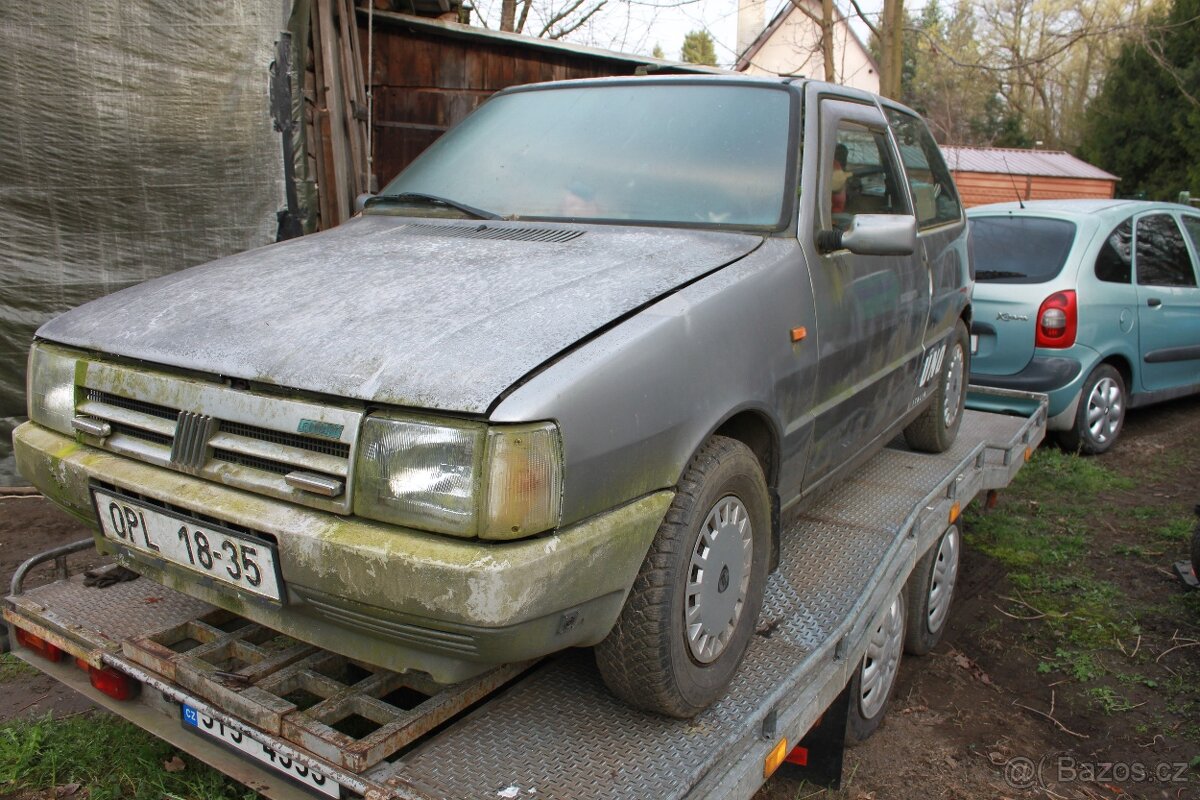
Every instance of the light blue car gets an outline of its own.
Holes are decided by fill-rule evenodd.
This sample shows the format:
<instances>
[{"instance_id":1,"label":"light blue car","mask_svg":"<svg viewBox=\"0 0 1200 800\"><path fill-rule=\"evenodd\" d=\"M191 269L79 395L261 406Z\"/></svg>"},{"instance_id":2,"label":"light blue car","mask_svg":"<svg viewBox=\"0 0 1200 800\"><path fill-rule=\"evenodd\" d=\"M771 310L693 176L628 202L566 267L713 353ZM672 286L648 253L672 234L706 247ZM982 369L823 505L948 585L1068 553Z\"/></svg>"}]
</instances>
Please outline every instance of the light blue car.
<instances>
[{"instance_id":1,"label":"light blue car","mask_svg":"<svg viewBox=\"0 0 1200 800\"><path fill-rule=\"evenodd\" d=\"M971 341L971 381L980 385L1048 393L1049 427L1067 448L1093 454L1108 450L1120 434L1126 409L1200 392L1200 210L1177 204L1118 200L1058 200L984 205L969 210L976 274ZM996 411L1018 411L1002 397L972 403Z\"/></svg>"}]
</instances>

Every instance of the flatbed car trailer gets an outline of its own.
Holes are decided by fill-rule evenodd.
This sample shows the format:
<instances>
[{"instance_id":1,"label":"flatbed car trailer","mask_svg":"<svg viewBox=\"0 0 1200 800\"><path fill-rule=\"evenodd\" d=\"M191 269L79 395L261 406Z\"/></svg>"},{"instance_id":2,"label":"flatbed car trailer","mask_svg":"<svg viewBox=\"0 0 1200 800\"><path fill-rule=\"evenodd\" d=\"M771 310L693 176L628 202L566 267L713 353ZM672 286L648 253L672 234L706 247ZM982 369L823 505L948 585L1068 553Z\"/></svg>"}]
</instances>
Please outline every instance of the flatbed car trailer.
<instances>
[{"instance_id":1,"label":"flatbed car trailer","mask_svg":"<svg viewBox=\"0 0 1200 800\"><path fill-rule=\"evenodd\" d=\"M102 705L268 797L465 798L750 798L786 755L801 763L810 744L812 775L837 782L851 683L881 617L904 588L922 555L937 542L975 497L1006 487L1045 435L1046 408L1044 396L970 387L974 394L1006 395L1027 417L967 410L954 448L937 456L911 452L900 437L806 511L785 521L779 570L770 577L756 635L726 696L693 720L669 719L628 708L607 692L587 651L567 651L535 663L509 666L440 692L417 677L378 670L285 637L143 578L100 588L84 586L84 575L67 575L66 554L92 547L91 539L34 557L17 571L3 609L16 655ZM52 561L58 566L57 581L26 590L23 583L33 565Z\"/></svg>"}]
</instances>

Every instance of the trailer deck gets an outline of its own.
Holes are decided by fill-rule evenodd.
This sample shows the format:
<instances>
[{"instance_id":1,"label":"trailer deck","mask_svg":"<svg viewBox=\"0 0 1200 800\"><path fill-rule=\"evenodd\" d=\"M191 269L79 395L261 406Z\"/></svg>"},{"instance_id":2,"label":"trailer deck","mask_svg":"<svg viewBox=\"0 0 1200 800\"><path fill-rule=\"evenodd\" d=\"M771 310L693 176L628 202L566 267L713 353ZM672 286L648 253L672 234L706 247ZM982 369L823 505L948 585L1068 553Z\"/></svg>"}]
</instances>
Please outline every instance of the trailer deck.
<instances>
[{"instance_id":1,"label":"trailer deck","mask_svg":"<svg viewBox=\"0 0 1200 800\"><path fill-rule=\"evenodd\" d=\"M750 798L764 781L764 759L783 739L796 744L843 691L858 665L877 617L902 588L917 561L978 494L1006 486L1045 434L1046 412L1040 396L1027 395L1036 410L1027 418L967 410L955 447L940 455L914 453L898 439L804 513L785 519L780 567L770 578L756 634L726 696L691 721L673 720L630 709L607 693L587 650L568 651L532 664L512 665L441 693L417 678L375 669L299 643L142 578L103 589L87 588L78 575L23 592L17 584L4 606L5 619L97 667L109 667L136 678L145 686L138 701L114 702L91 687L87 675L69 663L52 664L18 647L19 656L269 797L288 797L324 789L311 785L314 774L342 787L343 796L414 798L534 797L543 798ZM182 705L239 736L266 744L275 768L250 763L210 737L184 731ZM284 760L296 784L279 780Z\"/></svg>"}]
</instances>

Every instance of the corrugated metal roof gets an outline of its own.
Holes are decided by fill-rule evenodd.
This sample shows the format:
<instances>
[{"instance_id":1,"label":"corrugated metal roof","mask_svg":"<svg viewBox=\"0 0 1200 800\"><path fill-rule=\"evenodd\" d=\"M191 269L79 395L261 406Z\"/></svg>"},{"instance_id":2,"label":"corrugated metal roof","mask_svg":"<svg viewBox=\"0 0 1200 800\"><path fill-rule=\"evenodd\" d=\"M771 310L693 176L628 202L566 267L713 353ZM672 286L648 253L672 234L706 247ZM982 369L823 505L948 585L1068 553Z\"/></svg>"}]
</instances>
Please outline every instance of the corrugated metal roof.
<instances>
[{"instance_id":1,"label":"corrugated metal roof","mask_svg":"<svg viewBox=\"0 0 1200 800\"><path fill-rule=\"evenodd\" d=\"M1120 180L1118 177L1062 151L1033 150L1010 148L990 148L941 146L948 167L953 171L1037 176L1080 178L1103 180Z\"/></svg>"}]
</instances>

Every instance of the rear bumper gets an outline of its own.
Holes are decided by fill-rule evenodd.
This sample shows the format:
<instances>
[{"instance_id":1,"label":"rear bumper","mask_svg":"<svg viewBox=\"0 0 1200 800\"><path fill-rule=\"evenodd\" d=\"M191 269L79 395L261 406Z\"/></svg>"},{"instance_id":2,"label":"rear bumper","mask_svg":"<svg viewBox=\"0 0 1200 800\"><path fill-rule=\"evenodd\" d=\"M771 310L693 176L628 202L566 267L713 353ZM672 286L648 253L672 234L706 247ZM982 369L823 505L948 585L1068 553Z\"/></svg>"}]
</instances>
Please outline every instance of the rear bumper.
<instances>
[{"instance_id":1,"label":"rear bumper","mask_svg":"<svg viewBox=\"0 0 1200 800\"><path fill-rule=\"evenodd\" d=\"M970 377L971 383L981 386L1047 394L1049 399L1048 418L1064 417L1064 412L1071 410L1076 402L1082 384L1100 355L1089 348L1078 345L1057 355L1035 355L1021 372L1005 375L982 374L973 370ZM1019 413L1021 409L1007 407L1005 397L989 398L986 410L1004 413Z\"/></svg>"},{"instance_id":2,"label":"rear bumper","mask_svg":"<svg viewBox=\"0 0 1200 800\"><path fill-rule=\"evenodd\" d=\"M174 564L129 549L96 533L97 547L151 579L311 644L393 670L420 669L442 683L457 682L497 664L533 658L570 646L595 644L611 629L674 493L659 491L544 537L503 543L460 540L300 507L113 455L28 422L13 433L19 471L53 501L95 528L89 486L95 481L275 538L285 590L282 604L255 597Z\"/></svg>"}]
</instances>

